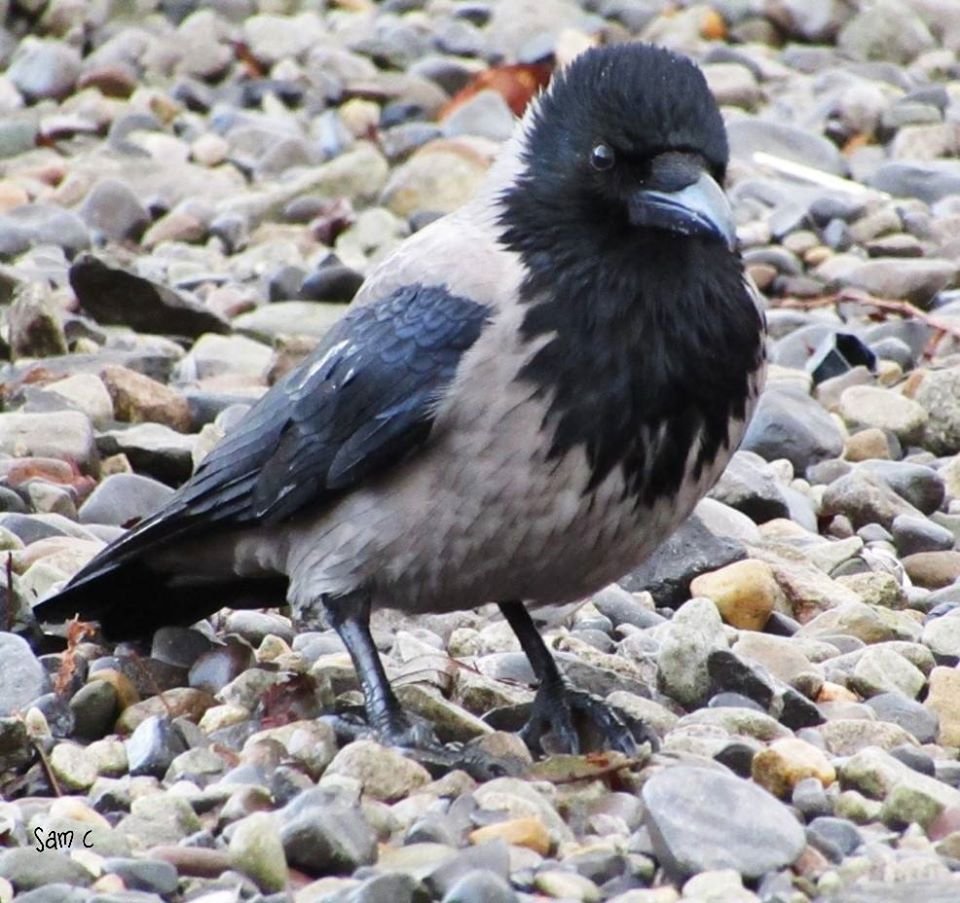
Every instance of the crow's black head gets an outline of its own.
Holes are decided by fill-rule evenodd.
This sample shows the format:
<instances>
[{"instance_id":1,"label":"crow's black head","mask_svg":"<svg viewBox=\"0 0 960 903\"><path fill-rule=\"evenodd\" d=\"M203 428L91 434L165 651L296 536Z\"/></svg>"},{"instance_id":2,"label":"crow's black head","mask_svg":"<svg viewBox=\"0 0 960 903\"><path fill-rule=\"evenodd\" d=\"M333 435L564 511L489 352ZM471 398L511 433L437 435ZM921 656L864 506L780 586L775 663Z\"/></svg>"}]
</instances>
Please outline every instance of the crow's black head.
<instances>
[{"instance_id":1,"label":"crow's black head","mask_svg":"<svg viewBox=\"0 0 960 903\"><path fill-rule=\"evenodd\" d=\"M762 358L762 323L744 279L729 205L720 186L728 161L728 147L721 115L700 71L691 61L664 49L637 43L588 50L559 74L523 124L518 172L500 197L500 237L519 256L526 270L519 297L527 306L520 335L543 343L520 371L519 378L534 385L550 403L544 426L551 456L561 456L578 447L585 449L590 472L587 492L600 484L615 468L623 473L626 494L645 504L675 496L689 479L698 479L723 448L729 450L731 423L745 416L751 378Z\"/></svg>"},{"instance_id":2,"label":"crow's black head","mask_svg":"<svg viewBox=\"0 0 960 903\"><path fill-rule=\"evenodd\" d=\"M660 47L634 43L591 49L558 73L528 119L522 150L522 170L517 183L504 194L505 226L518 226L524 231L563 230L564 224L613 230L622 234L624 229L658 230L722 241L732 248L734 239L729 208L718 183L722 183L728 160L728 146L722 118L700 70L690 60Z\"/></svg>"}]
</instances>

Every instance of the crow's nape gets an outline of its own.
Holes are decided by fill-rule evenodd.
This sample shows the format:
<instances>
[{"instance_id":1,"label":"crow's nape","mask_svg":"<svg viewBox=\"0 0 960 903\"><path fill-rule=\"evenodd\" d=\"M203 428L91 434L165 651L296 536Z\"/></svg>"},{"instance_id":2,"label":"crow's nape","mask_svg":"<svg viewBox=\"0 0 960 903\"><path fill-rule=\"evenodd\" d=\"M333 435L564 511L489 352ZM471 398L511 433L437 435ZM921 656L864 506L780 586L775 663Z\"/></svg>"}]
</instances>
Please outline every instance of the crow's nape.
<instances>
[{"instance_id":1,"label":"crow's nape","mask_svg":"<svg viewBox=\"0 0 960 903\"><path fill-rule=\"evenodd\" d=\"M179 578L175 575L157 573L135 559L64 589L60 593L38 605L37 616L43 623L59 623L77 615L82 621L98 621L104 634L110 640L149 638L159 627L192 624L225 607L240 609L280 607L286 603L287 578L280 576L257 579L204 580Z\"/></svg>"}]
</instances>

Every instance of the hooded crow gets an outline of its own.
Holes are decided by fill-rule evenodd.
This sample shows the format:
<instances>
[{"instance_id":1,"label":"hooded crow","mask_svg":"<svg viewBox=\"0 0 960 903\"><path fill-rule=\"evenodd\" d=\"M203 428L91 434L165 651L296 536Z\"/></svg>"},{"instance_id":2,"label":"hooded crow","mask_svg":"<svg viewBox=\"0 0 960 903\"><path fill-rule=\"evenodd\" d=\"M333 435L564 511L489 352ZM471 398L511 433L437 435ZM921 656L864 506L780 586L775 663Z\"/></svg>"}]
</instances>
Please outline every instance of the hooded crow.
<instances>
[{"instance_id":1,"label":"hooded crow","mask_svg":"<svg viewBox=\"0 0 960 903\"><path fill-rule=\"evenodd\" d=\"M371 273L352 306L307 359L267 392L162 509L101 552L59 592L35 608L41 621L79 616L100 622L108 637L142 636L165 624L194 622L221 608L289 603L300 625L332 624L348 649L363 689L368 724L386 743L421 746L428 736L401 710L368 630L371 609L391 606L412 613L466 609L495 601L518 637L540 683L524 737L535 749L548 731L555 749L579 750L578 723L593 722L609 746L630 751L634 739L620 718L595 698L570 686L537 631L528 608L579 601L637 566L684 520L720 474L744 433L763 375L763 314L744 274L723 182L729 156L724 124L700 71L692 62L667 50L636 43L588 50L558 74L529 110L470 203L414 235Z\"/></svg>"}]
</instances>

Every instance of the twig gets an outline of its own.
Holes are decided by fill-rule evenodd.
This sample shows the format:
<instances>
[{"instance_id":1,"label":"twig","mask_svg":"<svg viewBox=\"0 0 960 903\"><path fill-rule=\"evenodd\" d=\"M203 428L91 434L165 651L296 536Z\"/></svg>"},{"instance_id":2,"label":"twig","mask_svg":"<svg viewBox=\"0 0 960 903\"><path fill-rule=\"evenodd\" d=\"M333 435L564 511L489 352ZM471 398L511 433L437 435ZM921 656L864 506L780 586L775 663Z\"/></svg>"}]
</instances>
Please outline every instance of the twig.
<instances>
[{"instance_id":1,"label":"twig","mask_svg":"<svg viewBox=\"0 0 960 903\"><path fill-rule=\"evenodd\" d=\"M916 319L924 323L935 332L924 351L924 356L928 358L933 356L937 346L946 334L960 340L960 325L928 313L908 301L878 298L860 290L852 289L844 289L835 294L807 300L801 299L789 299L780 305L787 308L814 309L833 306L843 303L852 303L872 307L878 310L897 314L907 319Z\"/></svg>"},{"instance_id":2,"label":"twig","mask_svg":"<svg viewBox=\"0 0 960 903\"><path fill-rule=\"evenodd\" d=\"M13 582L13 565L12 552L8 552L6 560L6 573L7 581L4 618L5 630L9 632L13 632L14 621L15 601Z\"/></svg>"},{"instance_id":3,"label":"twig","mask_svg":"<svg viewBox=\"0 0 960 903\"><path fill-rule=\"evenodd\" d=\"M56 797L62 797L63 795L61 788L46 756L38 741L34 740L33 745L38 755L41 766L49 783Z\"/></svg>"},{"instance_id":4,"label":"twig","mask_svg":"<svg viewBox=\"0 0 960 903\"><path fill-rule=\"evenodd\" d=\"M824 187L856 196L878 198L890 198L889 194L822 170L765 152L757 151L752 154L753 161L759 165L773 170L781 174Z\"/></svg>"}]
</instances>

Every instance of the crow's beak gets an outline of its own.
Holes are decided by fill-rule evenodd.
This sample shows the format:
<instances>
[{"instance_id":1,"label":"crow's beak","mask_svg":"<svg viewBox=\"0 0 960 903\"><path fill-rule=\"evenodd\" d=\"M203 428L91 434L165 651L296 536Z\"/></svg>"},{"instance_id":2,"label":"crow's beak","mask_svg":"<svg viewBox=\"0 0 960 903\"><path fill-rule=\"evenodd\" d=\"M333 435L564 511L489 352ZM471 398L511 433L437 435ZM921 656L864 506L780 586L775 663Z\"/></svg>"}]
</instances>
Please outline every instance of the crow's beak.
<instances>
[{"instance_id":1,"label":"crow's beak","mask_svg":"<svg viewBox=\"0 0 960 903\"><path fill-rule=\"evenodd\" d=\"M723 241L732 252L736 246L736 234L731 207L723 190L709 174L704 171L695 182L677 191L640 190L629 201L629 219L633 225L662 229L686 235L708 238Z\"/></svg>"}]
</instances>

